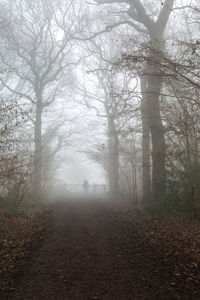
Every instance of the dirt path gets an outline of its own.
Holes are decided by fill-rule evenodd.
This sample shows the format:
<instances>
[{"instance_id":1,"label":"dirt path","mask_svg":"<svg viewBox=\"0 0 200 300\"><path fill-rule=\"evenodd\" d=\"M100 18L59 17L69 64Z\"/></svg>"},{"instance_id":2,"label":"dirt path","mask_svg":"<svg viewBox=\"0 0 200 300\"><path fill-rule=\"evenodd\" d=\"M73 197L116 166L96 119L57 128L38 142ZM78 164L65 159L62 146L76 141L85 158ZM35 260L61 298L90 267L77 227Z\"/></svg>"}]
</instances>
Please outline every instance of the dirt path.
<instances>
[{"instance_id":1,"label":"dirt path","mask_svg":"<svg viewBox=\"0 0 200 300\"><path fill-rule=\"evenodd\" d=\"M31 261L24 268L24 273L18 279L18 285L16 294L5 299L12 300L17 299L34 300L56 299L63 300L88 300L97 299L106 300L151 299L200 299L197 297L192 298L189 291L184 290L184 286L174 286L168 283L173 281L172 270L174 266L166 265L163 263L161 254L146 242L138 232L136 223L132 222L127 216L126 212L121 211L118 204L111 203L104 200L94 200L77 200L65 202L61 201L53 205L53 212L52 221L47 235L40 248L34 251Z\"/></svg>"}]
</instances>

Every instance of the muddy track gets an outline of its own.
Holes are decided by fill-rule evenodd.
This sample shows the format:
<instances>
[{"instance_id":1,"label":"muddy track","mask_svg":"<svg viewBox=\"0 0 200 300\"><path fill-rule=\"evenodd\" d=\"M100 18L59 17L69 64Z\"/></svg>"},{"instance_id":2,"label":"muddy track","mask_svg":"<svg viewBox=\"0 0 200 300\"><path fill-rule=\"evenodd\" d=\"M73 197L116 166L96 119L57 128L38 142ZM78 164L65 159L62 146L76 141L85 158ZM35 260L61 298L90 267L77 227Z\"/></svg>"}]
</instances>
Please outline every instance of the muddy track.
<instances>
[{"instance_id":1,"label":"muddy track","mask_svg":"<svg viewBox=\"0 0 200 300\"><path fill-rule=\"evenodd\" d=\"M168 283L173 281L173 266L164 264L158 249L153 249L138 231L137 224L128 217L126 211L121 210L119 204L103 200L77 200L59 201L51 206L52 215L48 222L48 232L40 247L32 253L32 258L24 266L23 271L16 280L16 293L4 298L11 300L19 299L30 300L77 300L87 300L98 299L105 300L152 299L200 299L200 295L192 296L191 292L180 285L172 286Z\"/></svg>"}]
</instances>

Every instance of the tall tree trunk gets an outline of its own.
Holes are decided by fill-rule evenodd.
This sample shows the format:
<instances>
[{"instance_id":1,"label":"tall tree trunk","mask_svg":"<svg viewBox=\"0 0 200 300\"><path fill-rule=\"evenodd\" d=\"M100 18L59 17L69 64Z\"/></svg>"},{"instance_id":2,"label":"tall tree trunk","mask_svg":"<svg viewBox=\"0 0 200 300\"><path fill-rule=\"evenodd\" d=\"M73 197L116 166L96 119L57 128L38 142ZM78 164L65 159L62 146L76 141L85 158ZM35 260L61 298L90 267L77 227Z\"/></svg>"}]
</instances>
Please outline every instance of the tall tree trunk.
<instances>
[{"instance_id":1,"label":"tall tree trunk","mask_svg":"<svg viewBox=\"0 0 200 300\"><path fill-rule=\"evenodd\" d=\"M41 133L42 127L42 106L40 102L37 102L36 111L35 125L34 132L35 152L34 150L34 192L36 193L40 193L41 191L42 171L42 131Z\"/></svg>"},{"instance_id":2,"label":"tall tree trunk","mask_svg":"<svg viewBox=\"0 0 200 300\"><path fill-rule=\"evenodd\" d=\"M151 200L151 178L150 157L150 132L148 115L148 111L147 100L148 102L147 87L148 81L147 81L145 76L141 76L140 79L141 84L142 100L141 105L142 125L142 175L143 183L142 181L143 191L143 201L145 202L149 200Z\"/></svg>"},{"instance_id":3,"label":"tall tree trunk","mask_svg":"<svg viewBox=\"0 0 200 300\"><path fill-rule=\"evenodd\" d=\"M116 131L114 119L112 117L108 117L108 134L109 154L109 168L108 172L109 176L109 192L111 197L115 197L119 195L119 143L118 134Z\"/></svg>"},{"instance_id":4,"label":"tall tree trunk","mask_svg":"<svg viewBox=\"0 0 200 300\"><path fill-rule=\"evenodd\" d=\"M151 133L153 150L152 151L152 159L153 163L152 168L153 169L152 176L152 181L153 197L156 199L165 195L165 149L164 128L161 119L159 98L162 82L161 74L156 76L156 71L159 71L162 58L161 58L165 45L164 32L170 16L175 0L167 0L163 1L161 10L155 22L146 11L145 7L140 0L124 1L126 0L97 0L95 1L101 4L106 3L123 3L125 2L129 4L129 8L127 13L133 20L143 24L149 34L150 42L149 44L151 48L147 64L147 74L148 82L146 87L149 94L147 102L149 126ZM144 143L144 148L149 146L145 146L147 142L147 135ZM147 133L145 129L148 124L143 124L144 126L143 130ZM157 59L156 63L152 64L151 59L155 60ZM144 152L143 159L145 159L146 152ZM144 175L142 179L146 180ZM140 28L137 32L141 32ZM136 27L134 22L134 27Z\"/></svg>"},{"instance_id":5,"label":"tall tree trunk","mask_svg":"<svg viewBox=\"0 0 200 300\"><path fill-rule=\"evenodd\" d=\"M152 144L152 191L154 200L159 199L165 196L165 179L166 175L165 166L165 155L166 157L165 149L165 145L164 128L162 122L160 108L160 96L162 85L162 73L160 69L162 52L158 50L159 51L152 50L151 54L148 61L146 70L148 78L147 86L147 90L148 99L147 103L148 117L149 126L151 134Z\"/></svg>"}]
</instances>

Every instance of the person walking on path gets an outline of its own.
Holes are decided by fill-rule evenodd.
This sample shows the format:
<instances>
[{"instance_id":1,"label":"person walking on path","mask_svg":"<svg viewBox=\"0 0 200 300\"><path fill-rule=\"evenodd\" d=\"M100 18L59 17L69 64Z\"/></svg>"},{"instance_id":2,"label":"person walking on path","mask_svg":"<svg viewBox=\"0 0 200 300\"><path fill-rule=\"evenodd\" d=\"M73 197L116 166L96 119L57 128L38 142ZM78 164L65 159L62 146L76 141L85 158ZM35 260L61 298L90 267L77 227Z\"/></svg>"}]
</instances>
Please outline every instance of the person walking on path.
<instances>
[{"instance_id":1,"label":"person walking on path","mask_svg":"<svg viewBox=\"0 0 200 300\"><path fill-rule=\"evenodd\" d=\"M87 193L89 188L89 184L86 178L83 183L83 187L86 194Z\"/></svg>"}]
</instances>

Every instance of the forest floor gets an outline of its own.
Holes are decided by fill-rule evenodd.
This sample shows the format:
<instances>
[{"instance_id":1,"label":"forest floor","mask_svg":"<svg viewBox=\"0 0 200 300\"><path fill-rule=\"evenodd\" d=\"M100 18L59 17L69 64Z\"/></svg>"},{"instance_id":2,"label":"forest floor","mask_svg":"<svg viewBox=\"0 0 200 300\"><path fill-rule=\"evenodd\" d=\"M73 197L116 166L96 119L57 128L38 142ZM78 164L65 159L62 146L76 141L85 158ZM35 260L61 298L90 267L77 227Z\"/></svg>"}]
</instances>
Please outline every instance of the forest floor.
<instances>
[{"instance_id":1,"label":"forest floor","mask_svg":"<svg viewBox=\"0 0 200 300\"><path fill-rule=\"evenodd\" d=\"M99 300L158 299L200 299L200 222L187 219L183 216L176 217L168 217L161 220L145 215L134 212L132 205L103 199L72 199L67 201L58 201L50 205L48 215L46 212L42 220L34 219L21 227L27 232L21 234L25 240L26 247L18 247L18 263L14 262L12 269L6 269L8 257L15 251L16 245L10 248L6 246L0 250L0 299L16 300L57 300ZM28 232L34 232L28 235L29 242L26 241ZM6 277L2 266L7 270Z\"/></svg>"}]
</instances>

